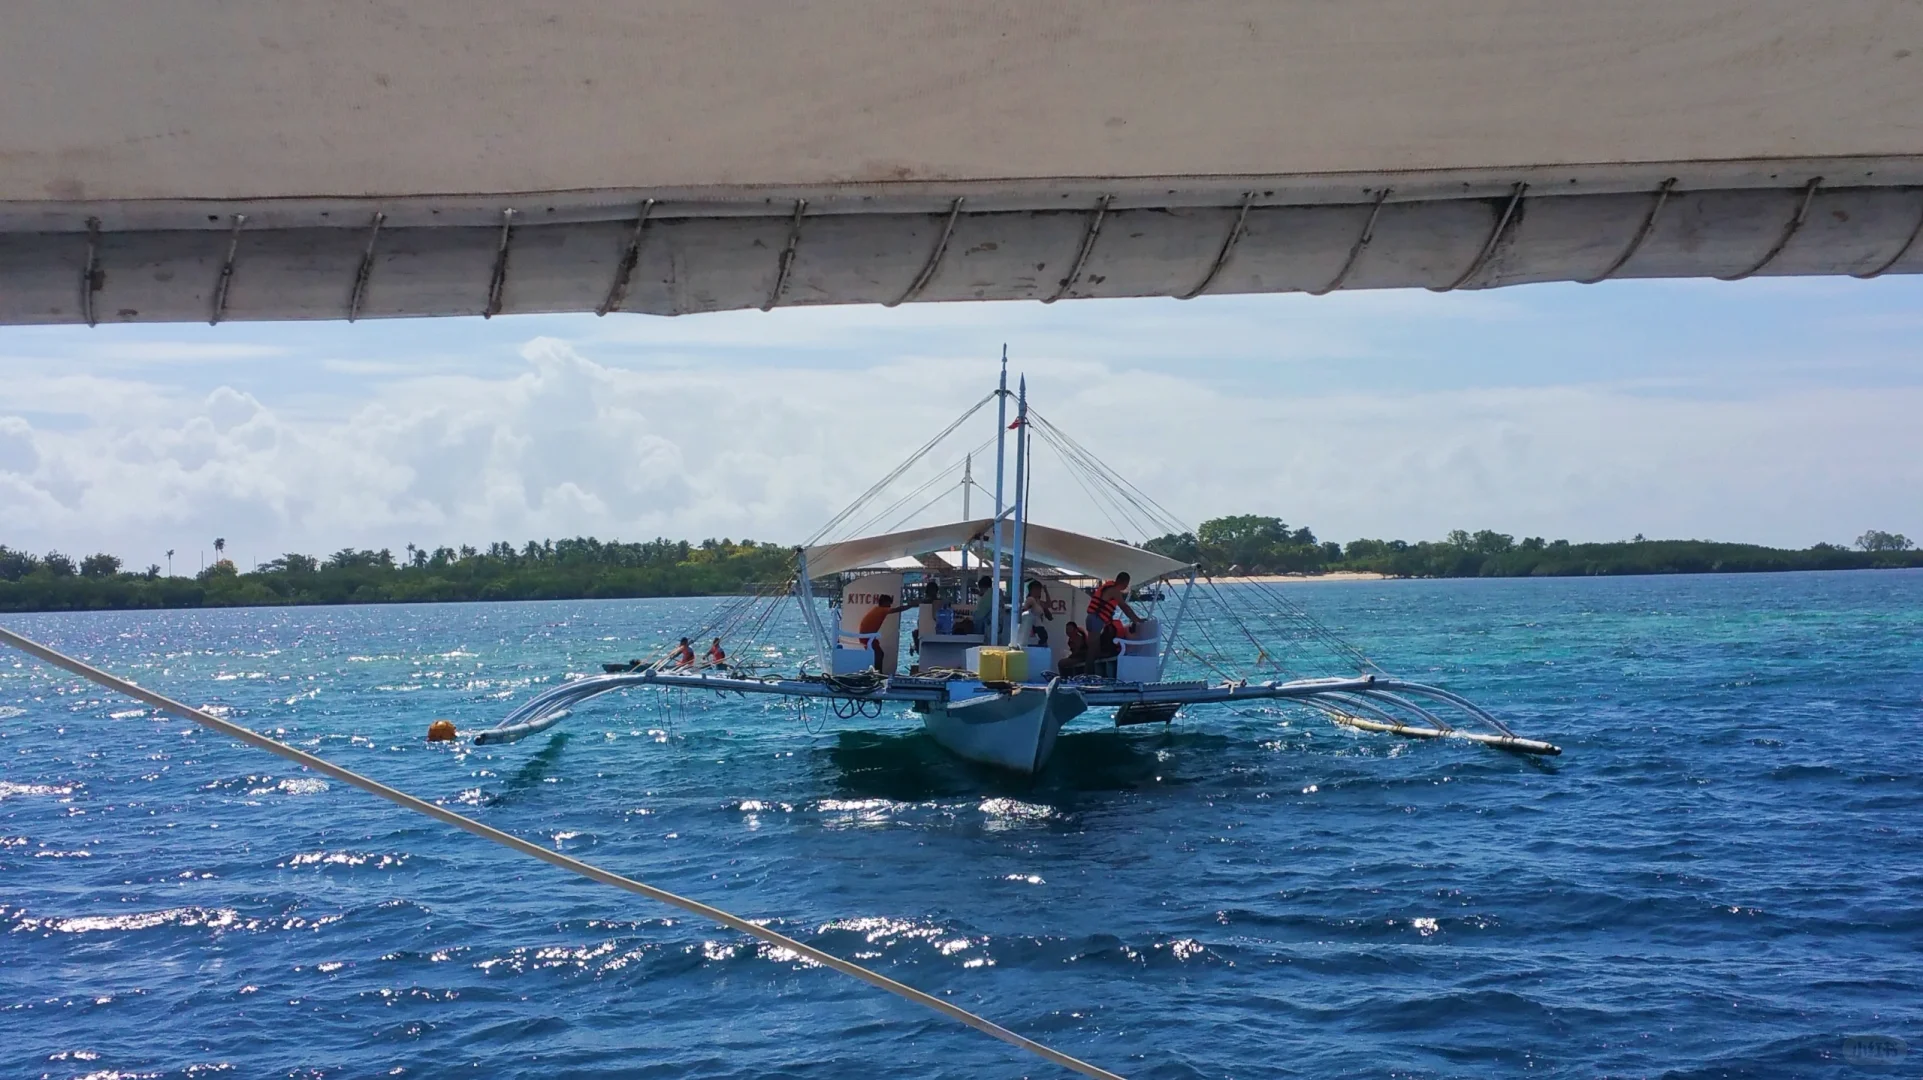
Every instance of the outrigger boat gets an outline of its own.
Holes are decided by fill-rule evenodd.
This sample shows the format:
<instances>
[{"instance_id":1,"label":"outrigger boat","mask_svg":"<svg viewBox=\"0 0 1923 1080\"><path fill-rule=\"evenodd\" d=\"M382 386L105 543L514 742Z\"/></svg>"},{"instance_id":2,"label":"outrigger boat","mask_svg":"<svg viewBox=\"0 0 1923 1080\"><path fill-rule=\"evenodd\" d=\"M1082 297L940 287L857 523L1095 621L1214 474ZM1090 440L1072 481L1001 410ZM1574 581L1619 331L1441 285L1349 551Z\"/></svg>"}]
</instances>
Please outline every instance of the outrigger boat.
<instances>
[{"instance_id":1,"label":"outrigger boat","mask_svg":"<svg viewBox=\"0 0 1923 1080\"><path fill-rule=\"evenodd\" d=\"M1212 704L1266 702L1300 705L1353 729L1428 739L1453 738L1529 755L1557 755L1559 746L1520 736L1488 711L1449 690L1392 676L1274 589L1256 579L1217 581L1196 565L1138 546L1050 527L1029 520L1033 439L1038 435L1058 453L1087 491L1104 493L1111 508L1140 511L1154 524L1182 532L1172 516L1029 407L1025 383L1010 393L1004 356L1000 385L867 492L796 553L792 580L725 606L692 639L766 630L774 606L793 603L809 644L813 669L782 677L737 666L701 668L673 654L560 684L524 703L497 725L472 736L482 746L513 742L551 728L586 700L631 687L824 701L843 719L878 717L890 704L910 707L935 742L962 758L1026 774L1046 767L1063 726L1095 710L1111 710L1116 726L1171 722L1183 709ZM833 541L824 541L992 401L998 405L993 517L969 518L966 509L974 482L971 452L871 519L879 520L961 468L964 520ZM1319 646L1348 671L1307 677L1261 679L1227 672L1229 657L1202 653L1179 636L1211 603L1254 648L1256 666L1280 674L1279 641ZM1069 648L1068 622L1081 622L1093 589L1125 580L1145 613L1107 647ZM1170 665L1179 658L1216 671L1218 679L1171 678ZM909 671L901 671L901 615L915 611ZM1023 598L1033 581L1051 618L1023 615ZM1004 504L1008 433L1014 432L1013 500ZM980 625L957 615L972 600ZM918 597L919 603L890 604L897 597Z\"/></svg>"}]
</instances>

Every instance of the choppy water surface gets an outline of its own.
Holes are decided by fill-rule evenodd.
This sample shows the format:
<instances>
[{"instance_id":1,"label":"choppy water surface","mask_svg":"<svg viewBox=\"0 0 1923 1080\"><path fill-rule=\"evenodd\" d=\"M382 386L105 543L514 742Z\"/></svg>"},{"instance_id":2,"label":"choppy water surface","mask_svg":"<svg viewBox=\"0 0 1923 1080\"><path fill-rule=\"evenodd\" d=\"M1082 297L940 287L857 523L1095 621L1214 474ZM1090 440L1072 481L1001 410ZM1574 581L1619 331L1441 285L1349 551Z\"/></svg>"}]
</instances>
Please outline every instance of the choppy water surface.
<instances>
[{"instance_id":1,"label":"choppy water surface","mask_svg":"<svg viewBox=\"0 0 1923 1080\"><path fill-rule=\"evenodd\" d=\"M422 741L431 717L487 723L539 688L696 622L708 600L14 616L7 625L392 783L617 870L737 910L1130 1076L1887 1076L1893 1036L1913 1047L1895 1073L1923 1072L1923 766L1923 573L1770 576L1301 585L1290 592L1395 670L1466 691L1567 754L1546 764L1459 745L1410 744L1276 711L1199 710L1161 729L1108 730L1085 720L1033 785L956 763L926 741L906 711L840 731L759 701L607 697L530 742L475 752ZM0 1076L681 1076L1051 1076L1053 1068L857 983L614 890L578 881L5 653L0 661Z\"/></svg>"}]
</instances>

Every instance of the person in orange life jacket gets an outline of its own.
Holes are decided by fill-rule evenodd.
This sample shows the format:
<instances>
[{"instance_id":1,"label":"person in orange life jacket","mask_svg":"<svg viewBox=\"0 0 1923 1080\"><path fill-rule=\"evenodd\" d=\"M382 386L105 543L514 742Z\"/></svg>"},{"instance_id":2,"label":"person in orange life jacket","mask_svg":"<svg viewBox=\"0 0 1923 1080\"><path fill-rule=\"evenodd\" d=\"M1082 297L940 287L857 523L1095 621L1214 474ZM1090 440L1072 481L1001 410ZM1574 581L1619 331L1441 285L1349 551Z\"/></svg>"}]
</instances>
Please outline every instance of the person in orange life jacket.
<instances>
[{"instance_id":1,"label":"person in orange life jacket","mask_svg":"<svg viewBox=\"0 0 1923 1080\"><path fill-rule=\"evenodd\" d=\"M1111 634L1112 639L1125 638L1130 631L1124 629L1116 617L1118 609L1128 617L1130 629L1139 623L1139 617L1127 603L1130 575L1125 571L1117 574L1114 579L1103 582L1092 591L1085 621L1086 644L1087 648L1086 660L1091 666L1099 659L1096 653L1105 631Z\"/></svg>"},{"instance_id":2,"label":"person in orange life jacket","mask_svg":"<svg viewBox=\"0 0 1923 1080\"><path fill-rule=\"evenodd\" d=\"M879 634L888 618L913 606L908 604L894 605L892 595L883 594L876 597L876 602L861 618L857 632L864 637ZM877 671L886 671L886 654L880 637L873 637L870 641Z\"/></svg>"},{"instance_id":3,"label":"person in orange life jacket","mask_svg":"<svg viewBox=\"0 0 1923 1080\"><path fill-rule=\"evenodd\" d=\"M721 638L714 638L710 647L706 654L706 661L709 666L719 668L725 666L726 654L722 647Z\"/></svg>"},{"instance_id":4,"label":"person in orange life jacket","mask_svg":"<svg viewBox=\"0 0 1923 1080\"><path fill-rule=\"evenodd\" d=\"M673 666L677 668L685 668L693 666L696 658L689 638L682 636L677 647L671 655Z\"/></svg>"}]
</instances>

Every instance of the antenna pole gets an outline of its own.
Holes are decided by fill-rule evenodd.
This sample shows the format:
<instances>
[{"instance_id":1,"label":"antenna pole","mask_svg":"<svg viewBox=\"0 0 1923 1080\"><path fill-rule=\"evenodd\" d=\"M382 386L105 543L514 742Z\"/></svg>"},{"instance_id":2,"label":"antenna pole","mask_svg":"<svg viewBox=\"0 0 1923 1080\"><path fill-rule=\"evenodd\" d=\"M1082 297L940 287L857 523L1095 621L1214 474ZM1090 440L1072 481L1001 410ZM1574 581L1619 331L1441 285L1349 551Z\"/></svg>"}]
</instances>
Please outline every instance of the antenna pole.
<instances>
[{"instance_id":1,"label":"antenna pole","mask_svg":"<svg viewBox=\"0 0 1923 1080\"><path fill-rule=\"evenodd\" d=\"M998 428L996 450L995 501L995 513L992 542L993 564L990 575L991 602L988 609L991 614L988 627L980 628L985 646L999 644L997 632L1001 607L1000 585L1003 545L1004 482L1005 439L1007 428L1007 348L1005 343L1002 352L1000 381L997 394L998 404Z\"/></svg>"},{"instance_id":2,"label":"antenna pole","mask_svg":"<svg viewBox=\"0 0 1923 1080\"><path fill-rule=\"evenodd\" d=\"M1026 643L1014 640L1023 591L1024 542L1026 519L1026 479L1027 413L1025 375L1020 379L1016 428L1015 492L1012 545L1013 549L1008 608L1011 637L1009 644L1020 647Z\"/></svg>"}]
</instances>

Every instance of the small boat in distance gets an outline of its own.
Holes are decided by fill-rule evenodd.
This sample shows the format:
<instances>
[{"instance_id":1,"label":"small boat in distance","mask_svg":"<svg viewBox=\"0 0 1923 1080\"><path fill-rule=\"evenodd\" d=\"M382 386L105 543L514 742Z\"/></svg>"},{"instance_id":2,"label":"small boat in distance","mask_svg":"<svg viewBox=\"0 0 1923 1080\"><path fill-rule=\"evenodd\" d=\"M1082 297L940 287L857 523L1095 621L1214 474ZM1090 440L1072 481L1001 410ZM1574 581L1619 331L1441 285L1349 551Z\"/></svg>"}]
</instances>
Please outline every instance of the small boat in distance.
<instances>
[{"instance_id":1,"label":"small boat in distance","mask_svg":"<svg viewBox=\"0 0 1923 1080\"><path fill-rule=\"evenodd\" d=\"M1183 531L1170 514L1029 406L1025 381L1011 394L1004 355L1000 384L796 550L790 581L726 605L663 657L605 665L605 673L569 681L539 694L472 739L482 745L509 743L548 729L590 698L631 687L824 700L841 719L876 718L887 705L908 705L936 743L962 758L1020 773L1035 774L1047 765L1063 726L1095 710L1110 710L1116 726L1171 722L1184 708L1222 703L1279 702L1311 709L1346 727L1416 738L1454 738L1524 754L1557 755L1559 746L1520 736L1488 711L1444 688L1393 677L1271 586L1256 579L1218 582L1199 567L1136 545L1047 526L1030 519L1030 481L1036 436L1056 451L1086 491L1101 491L1110 509L1141 514L1152 527ZM992 517L969 517L974 450L867 520L883 520L960 468L964 519L931 526L826 541L991 402L997 404L996 459ZM702 665L685 642L766 632L774 608L792 603L812 650L811 662L787 677L732 664ZM1340 671L1321 676L1260 679L1210 642L1210 655L1184 641L1185 620L1197 619L1206 604L1254 647L1256 668L1281 671L1270 650L1297 644L1328 654ZM1179 657L1219 678L1170 678L1170 664ZM913 611L908 664L902 664L902 620ZM1007 494L1008 434L1013 433L1012 500Z\"/></svg>"}]
</instances>

